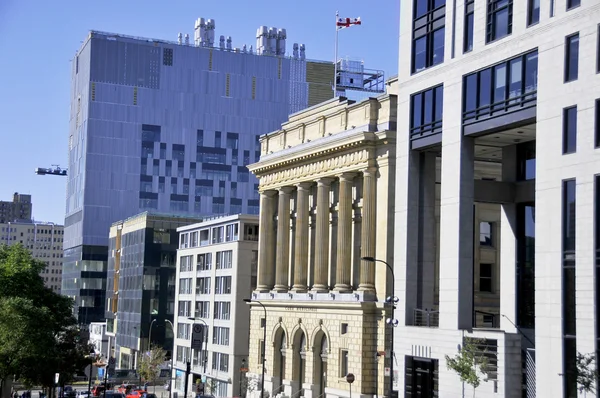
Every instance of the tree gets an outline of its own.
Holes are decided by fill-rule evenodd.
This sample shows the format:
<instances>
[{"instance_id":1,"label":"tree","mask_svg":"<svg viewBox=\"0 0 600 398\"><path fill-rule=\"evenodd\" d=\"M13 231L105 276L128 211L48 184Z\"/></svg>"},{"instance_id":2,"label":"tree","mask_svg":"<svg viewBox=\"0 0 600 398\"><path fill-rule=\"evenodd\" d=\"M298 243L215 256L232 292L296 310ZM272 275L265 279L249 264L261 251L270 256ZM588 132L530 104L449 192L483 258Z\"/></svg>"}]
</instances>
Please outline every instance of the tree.
<instances>
[{"instance_id":1,"label":"tree","mask_svg":"<svg viewBox=\"0 0 600 398\"><path fill-rule=\"evenodd\" d=\"M445 356L447 368L456 372L459 376L462 382L471 385L473 388L473 396L475 396L475 390L481 383L481 379L480 375L487 376L487 367L488 363L487 359L483 353L480 353L472 339L466 338L463 343L463 346L455 356L451 358L447 355Z\"/></svg>"},{"instance_id":2,"label":"tree","mask_svg":"<svg viewBox=\"0 0 600 398\"><path fill-rule=\"evenodd\" d=\"M140 357L138 371L142 379L147 382L151 381L154 383L156 379L159 375L161 366L165 361L166 353L162 347L158 346L151 346L149 351Z\"/></svg>"},{"instance_id":3,"label":"tree","mask_svg":"<svg viewBox=\"0 0 600 398\"><path fill-rule=\"evenodd\" d=\"M92 347L80 339L80 334L72 311L73 303L71 299L60 295L45 287L43 280L39 274L45 268L45 264L32 258L30 253L21 245L6 246L2 245L0 249L0 387L15 376L26 384L36 384L51 388L54 383L54 373L60 373L63 383L70 381L76 371L81 370L90 361L86 358Z\"/></svg>"},{"instance_id":4,"label":"tree","mask_svg":"<svg viewBox=\"0 0 600 398\"><path fill-rule=\"evenodd\" d=\"M588 393L594 393L596 390L596 384L599 378L598 372L596 366L595 353L583 354L578 352L576 359L577 385L578 384L580 392Z\"/></svg>"}]
</instances>

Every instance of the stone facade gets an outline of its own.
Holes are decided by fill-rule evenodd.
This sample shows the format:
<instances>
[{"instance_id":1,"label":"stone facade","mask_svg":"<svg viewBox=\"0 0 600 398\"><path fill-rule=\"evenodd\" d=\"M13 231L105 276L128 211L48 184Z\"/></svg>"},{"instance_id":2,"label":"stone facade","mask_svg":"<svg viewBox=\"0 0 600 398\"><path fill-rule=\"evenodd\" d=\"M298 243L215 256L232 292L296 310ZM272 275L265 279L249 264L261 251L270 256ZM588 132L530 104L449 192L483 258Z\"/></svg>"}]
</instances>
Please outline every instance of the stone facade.
<instances>
[{"instance_id":1,"label":"stone facade","mask_svg":"<svg viewBox=\"0 0 600 398\"><path fill-rule=\"evenodd\" d=\"M356 103L341 97L292 115L282 129L261 137L262 160L248 167L260 180L259 190L261 194L258 279L251 310L249 377L254 378L250 390L258 392L261 386L263 333L266 333L265 362L265 393L275 396L282 394L289 397L345 397L351 394L345 377L349 372L356 376L351 390L354 396L386 395L389 390L390 341L391 331L385 320L393 316L385 300L391 293L391 277L384 263L361 260L364 256L392 263L393 202L391 192L395 175L394 158L396 115L396 96L388 93Z\"/></svg>"}]
</instances>

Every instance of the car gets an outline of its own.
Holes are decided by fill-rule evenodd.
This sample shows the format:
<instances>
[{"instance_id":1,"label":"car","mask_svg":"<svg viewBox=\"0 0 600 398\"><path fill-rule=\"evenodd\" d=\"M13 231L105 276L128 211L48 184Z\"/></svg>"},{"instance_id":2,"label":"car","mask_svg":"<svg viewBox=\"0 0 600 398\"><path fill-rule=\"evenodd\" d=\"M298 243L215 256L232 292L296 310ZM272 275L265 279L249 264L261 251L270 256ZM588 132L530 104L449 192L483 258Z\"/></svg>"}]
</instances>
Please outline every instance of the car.
<instances>
[{"instance_id":1,"label":"car","mask_svg":"<svg viewBox=\"0 0 600 398\"><path fill-rule=\"evenodd\" d=\"M139 389L137 385L133 384L123 383L118 388L118 392L127 395L130 391L134 390Z\"/></svg>"},{"instance_id":2,"label":"car","mask_svg":"<svg viewBox=\"0 0 600 398\"><path fill-rule=\"evenodd\" d=\"M142 398L143 396L146 392L142 389L137 389L130 391L126 396L126 398Z\"/></svg>"},{"instance_id":3,"label":"car","mask_svg":"<svg viewBox=\"0 0 600 398\"><path fill-rule=\"evenodd\" d=\"M77 397L80 398L89 398L89 393L86 389L86 391L78 391L77 393Z\"/></svg>"},{"instance_id":4,"label":"car","mask_svg":"<svg viewBox=\"0 0 600 398\"><path fill-rule=\"evenodd\" d=\"M107 391L106 394L106 398L126 398L125 394L117 392L111 391Z\"/></svg>"}]
</instances>

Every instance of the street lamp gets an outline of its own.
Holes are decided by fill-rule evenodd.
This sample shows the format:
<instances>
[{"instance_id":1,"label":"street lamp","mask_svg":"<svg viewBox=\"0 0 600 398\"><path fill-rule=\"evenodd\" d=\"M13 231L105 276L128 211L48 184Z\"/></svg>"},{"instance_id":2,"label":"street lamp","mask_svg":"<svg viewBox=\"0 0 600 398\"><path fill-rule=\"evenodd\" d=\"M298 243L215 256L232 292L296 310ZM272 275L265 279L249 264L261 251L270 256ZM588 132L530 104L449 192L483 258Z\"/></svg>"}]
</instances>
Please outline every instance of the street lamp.
<instances>
[{"instance_id":1,"label":"street lamp","mask_svg":"<svg viewBox=\"0 0 600 398\"><path fill-rule=\"evenodd\" d=\"M257 303L262 306L264 312L264 316L263 335L262 359L262 367L261 390L261 397L264 397L264 386L265 372L266 352L265 354L266 346L266 325L267 313L266 308L263 303L257 300L247 299L243 299L244 302L249 303Z\"/></svg>"},{"instance_id":2,"label":"street lamp","mask_svg":"<svg viewBox=\"0 0 600 398\"><path fill-rule=\"evenodd\" d=\"M148 350L149 352L151 348L151 344L152 340L151 341L152 329L153 325L156 320L156 318L152 320L149 327L149 331L148 346Z\"/></svg>"},{"instance_id":3,"label":"street lamp","mask_svg":"<svg viewBox=\"0 0 600 398\"><path fill-rule=\"evenodd\" d=\"M204 342L205 344L203 364L203 371L206 376L207 369L206 371L206 369L208 353L208 331L209 331L207 323L202 319L193 317L188 317L188 320L196 321L200 321L201 322L205 325L205 329L206 331L204 335Z\"/></svg>"},{"instance_id":4,"label":"street lamp","mask_svg":"<svg viewBox=\"0 0 600 398\"><path fill-rule=\"evenodd\" d=\"M175 353L175 344L174 327L173 323L169 320L165 318L165 322L171 325L173 336L173 344L171 354L171 358L170 362L171 362L170 366L171 366L169 377L169 398L173 397L172 396L172 386L173 376L172 378L173 372L173 364Z\"/></svg>"},{"instance_id":5,"label":"street lamp","mask_svg":"<svg viewBox=\"0 0 600 398\"><path fill-rule=\"evenodd\" d=\"M377 259L373 257L368 256L366 257L362 257L362 260L375 263L376 262L384 263L391 274L392 278L392 295L386 298L385 302L391 304L392 314L391 318L386 319L386 323L390 324L392 327L390 345L390 377L389 394L389 398L393 398L393 375L394 353L394 332L393 327L397 327L399 321L395 319L395 304L399 299L395 295L395 279L394 274L393 267L385 261Z\"/></svg>"}]
</instances>

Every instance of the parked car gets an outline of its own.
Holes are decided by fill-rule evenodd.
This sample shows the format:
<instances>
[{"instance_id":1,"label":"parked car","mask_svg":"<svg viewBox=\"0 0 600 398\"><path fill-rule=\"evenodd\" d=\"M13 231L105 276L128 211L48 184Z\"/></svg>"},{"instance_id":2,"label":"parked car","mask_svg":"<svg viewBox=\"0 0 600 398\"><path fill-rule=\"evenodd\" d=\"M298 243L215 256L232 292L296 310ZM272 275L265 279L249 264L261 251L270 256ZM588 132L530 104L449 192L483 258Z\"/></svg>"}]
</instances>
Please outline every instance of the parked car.
<instances>
[{"instance_id":1,"label":"parked car","mask_svg":"<svg viewBox=\"0 0 600 398\"><path fill-rule=\"evenodd\" d=\"M143 398L143 396L146 392L142 389L137 389L129 392L126 396L126 398Z\"/></svg>"}]
</instances>

